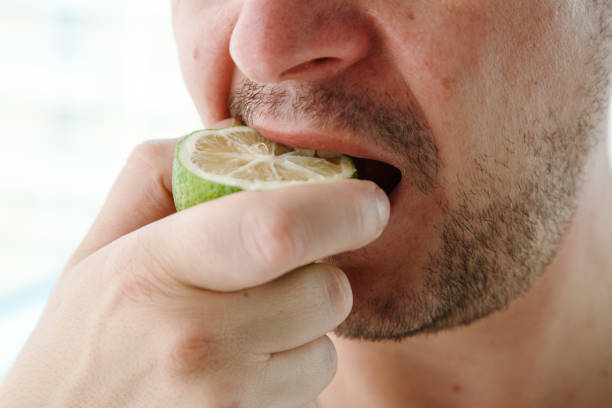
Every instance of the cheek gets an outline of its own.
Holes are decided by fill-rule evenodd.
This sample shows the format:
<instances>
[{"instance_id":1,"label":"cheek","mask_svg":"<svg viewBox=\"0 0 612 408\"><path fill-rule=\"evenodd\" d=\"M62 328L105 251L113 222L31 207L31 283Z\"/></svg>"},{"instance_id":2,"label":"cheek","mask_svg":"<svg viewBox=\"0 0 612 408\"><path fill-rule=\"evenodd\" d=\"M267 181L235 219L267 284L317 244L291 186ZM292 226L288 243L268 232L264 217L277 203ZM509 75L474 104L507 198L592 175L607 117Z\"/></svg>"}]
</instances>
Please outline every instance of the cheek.
<instances>
[{"instance_id":1,"label":"cheek","mask_svg":"<svg viewBox=\"0 0 612 408\"><path fill-rule=\"evenodd\" d=\"M550 49L556 35L551 28L555 23L555 10L548 1L536 2L519 0L514 2L498 1L447 1L445 7L428 13L431 8L424 7L421 23L418 10L414 11L415 19L410 30L404 30L404 36L397 39L397 64L421 106L436 138L443 164L450 174L461 176L462 169L467 171L479 155L504 156L505 135L513 134L518 124L526 122L525 112L532 110L530 106L551 98L537 93L542 89L549 89L550 73L543 68L559 57Z\"/></svg>"},{"instance_id":2,"label":"cheek","mask_svg":"<svg viewBox=\"0 0 612 408\"><path fill-rule=\"evenodd\" d=\"M472 141L468 129L473 122L471 117L475 108L483 103L482 96L475 92L474 86L483 87L487 80L486 76L490 63L488 54L490 37L489 32L491 25L486 11L480 9L449 12L436 11L434 15L422 15L423 25L419 22L419 13L415 12L414 29L400 40L404 47L398 47L398 65L409 87L418 101L437 140L440 155L444 167L448 166L448 161L468 151Z\"/></svg>"},{"instance_id":3,"label":"cheek","mask_svg":"<svg viewBox=\"0 0 612 408\"><path fill-rule=\"evenodd\" d=\"M408 29L402 27L400 20L393 29L396 34L393 39L399 66L412 89L419 94L421 103L425 105L437 104L455 94L458 86L468 78L479 75L486 52L492 22L487 9L481 8L462 8L446 6L441 9L428 5L420 9L411 10L410 14L414 16Z\"/></svg>"}]
</instances>

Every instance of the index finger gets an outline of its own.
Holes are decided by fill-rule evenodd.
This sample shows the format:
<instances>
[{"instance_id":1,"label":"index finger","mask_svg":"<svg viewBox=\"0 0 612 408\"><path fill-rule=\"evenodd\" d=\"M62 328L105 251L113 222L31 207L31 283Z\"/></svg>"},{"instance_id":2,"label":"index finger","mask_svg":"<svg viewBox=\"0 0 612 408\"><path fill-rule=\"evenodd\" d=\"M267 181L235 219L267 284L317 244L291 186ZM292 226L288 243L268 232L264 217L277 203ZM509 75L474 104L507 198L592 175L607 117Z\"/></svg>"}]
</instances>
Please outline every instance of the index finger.
<instances>
[{"instance_id":1,"label":"index finger","mask_svg":"<svg viewBox=\"0 0 612 408\"><path fill-rule=\"evenodd\" d=\"M73 254L66 266L74 265L92 253L113 241L147 224L165 217L175 212L175 207L172 196L172 165L176 146L180 138L163 140L152 140L143 143L134 148L129 158L113 186L105 202L103 207L89 231ZM239 124L235 119L230 118L213 124L213 127L224 127Z\"/></svg>"},{"instance_id":2,"label":"index finger","mask_svg":"<svg viewBox=\"0 0 612 408\"><path fill-rule=\"evenodd\" d=\"M234 291L263 284L295 268L328 256L362 247L378 237L387 223L389 215L389 202L385 193L371 181L347 180L338 182L298 185L257 192L242 192L196 206L149 225L137 232L137 241L146 255L155 257L154 265L158 265L173 277L186 284L215 291Z\"/></svg>"}]
</instances>

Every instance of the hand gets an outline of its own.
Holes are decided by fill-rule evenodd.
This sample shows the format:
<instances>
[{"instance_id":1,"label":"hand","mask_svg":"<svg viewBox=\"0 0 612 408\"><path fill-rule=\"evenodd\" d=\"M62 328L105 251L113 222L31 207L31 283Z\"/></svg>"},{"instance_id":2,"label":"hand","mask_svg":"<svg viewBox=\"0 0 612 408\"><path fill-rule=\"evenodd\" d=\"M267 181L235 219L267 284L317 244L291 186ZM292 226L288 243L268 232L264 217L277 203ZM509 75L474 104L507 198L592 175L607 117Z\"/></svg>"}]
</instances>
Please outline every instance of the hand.
<instances>
[{"instance_id":1,"label":"hand","mask_svg":"<svg viewBox=\"0 0 612 408\"><path fill-rule=\"evenodd\" d=\"M89 233L71 258L56 285L40 321L0 391L0 405L15 407L173 407L302 407L313 401L334 376L336 365L335 347L325 334L342 322L351 310L352 296L347 277L338 268L321 263L308 264L329 255L358 248L377 238L387 221L389 204L385 194L371 182L355 180L314 185L302 185L261 192L240 192L175 214L171 194L171 166L176 140L145 143L134 150Z\"/></svg>"}]
</instances>

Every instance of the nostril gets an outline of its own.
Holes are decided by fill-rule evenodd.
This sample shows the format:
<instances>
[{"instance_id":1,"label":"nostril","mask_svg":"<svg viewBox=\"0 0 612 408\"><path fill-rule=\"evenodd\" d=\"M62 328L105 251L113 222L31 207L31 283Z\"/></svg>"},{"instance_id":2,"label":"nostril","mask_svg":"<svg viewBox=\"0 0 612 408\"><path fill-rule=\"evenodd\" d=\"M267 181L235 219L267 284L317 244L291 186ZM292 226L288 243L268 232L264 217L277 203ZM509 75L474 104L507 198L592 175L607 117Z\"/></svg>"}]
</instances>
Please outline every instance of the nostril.
<instances>
[{"instance_id":1,"label":"nostril","mask_svg":"<svg viewBox=\"0 0 612 408\"><path fill-rule=\"evenodd\" d=\"M316 72L320 74L320 71L325 70L332 72L338 68L339 68L342 62L340 58L326 57L320 57L298 65L291 68L283 72L281 75L282 78L303 76L308 74Z\"/></svg>"},{"instance_id":2,"label":"nostril","mask_svg":"<svg viewBox=\"0 0 612 408\"><path fill-rule=\"evenodd\" d=\"M320 57L322 58L317 58L312 61L315 64L319 64L324 63L331 60L333 60L336 58L328 57Z\"/></svg>"},{"instance_id":3,"label":"nostril","mask_svg":"<svg viewBox=\"0 0 612 408\"><path fill-rule=\"evenodd\" d=\"M237 15L233 16L234 21L229 30L229 53L238 71L249 79L259 83L275 83L292 80L314 82L328 79L339 74L368 56L374 42L376 32L371 25L371 15L349 0L340 2L327 0L291 1L249 0L236 2L242 4L237 9Z\"/></svg>"}]
</instances>

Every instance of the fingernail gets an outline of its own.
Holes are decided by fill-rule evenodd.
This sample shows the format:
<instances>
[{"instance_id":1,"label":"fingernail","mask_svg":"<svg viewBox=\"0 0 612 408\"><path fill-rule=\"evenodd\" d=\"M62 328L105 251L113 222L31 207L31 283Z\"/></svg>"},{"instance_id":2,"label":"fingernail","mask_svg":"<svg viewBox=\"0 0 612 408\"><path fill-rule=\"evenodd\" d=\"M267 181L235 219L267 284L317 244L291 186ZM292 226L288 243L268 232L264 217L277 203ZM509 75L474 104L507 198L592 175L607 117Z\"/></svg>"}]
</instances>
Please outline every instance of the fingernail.
<instances>
[{"instance_id":1,"label":"fingernail","mask_svg":"<svg viewBox=\"0 0 612 408\"><path fill-rule=\"evenodd\" d=\"M372 182L368 189L368 194L365 196L362 209L363 213L365 228L364 232L367 237L367 240L370 241L379 237L387 224L390 214L390 206L388 198L384 192L373 183Z\"/></svg>"},{"instance_id":2,"label":"fingernail","mask_svg":"<svg viewBox=\"0 0 612 408\"><path fill-rule=\"evenodd\" d=\"M386 194L379 189L377 189L377 199L376 197L377 202L377 206L379 219L379 224L380 228L379 235L386 225L389 219L390 213L390 203L388 198Z\"/></svg>"}]
</instances>

